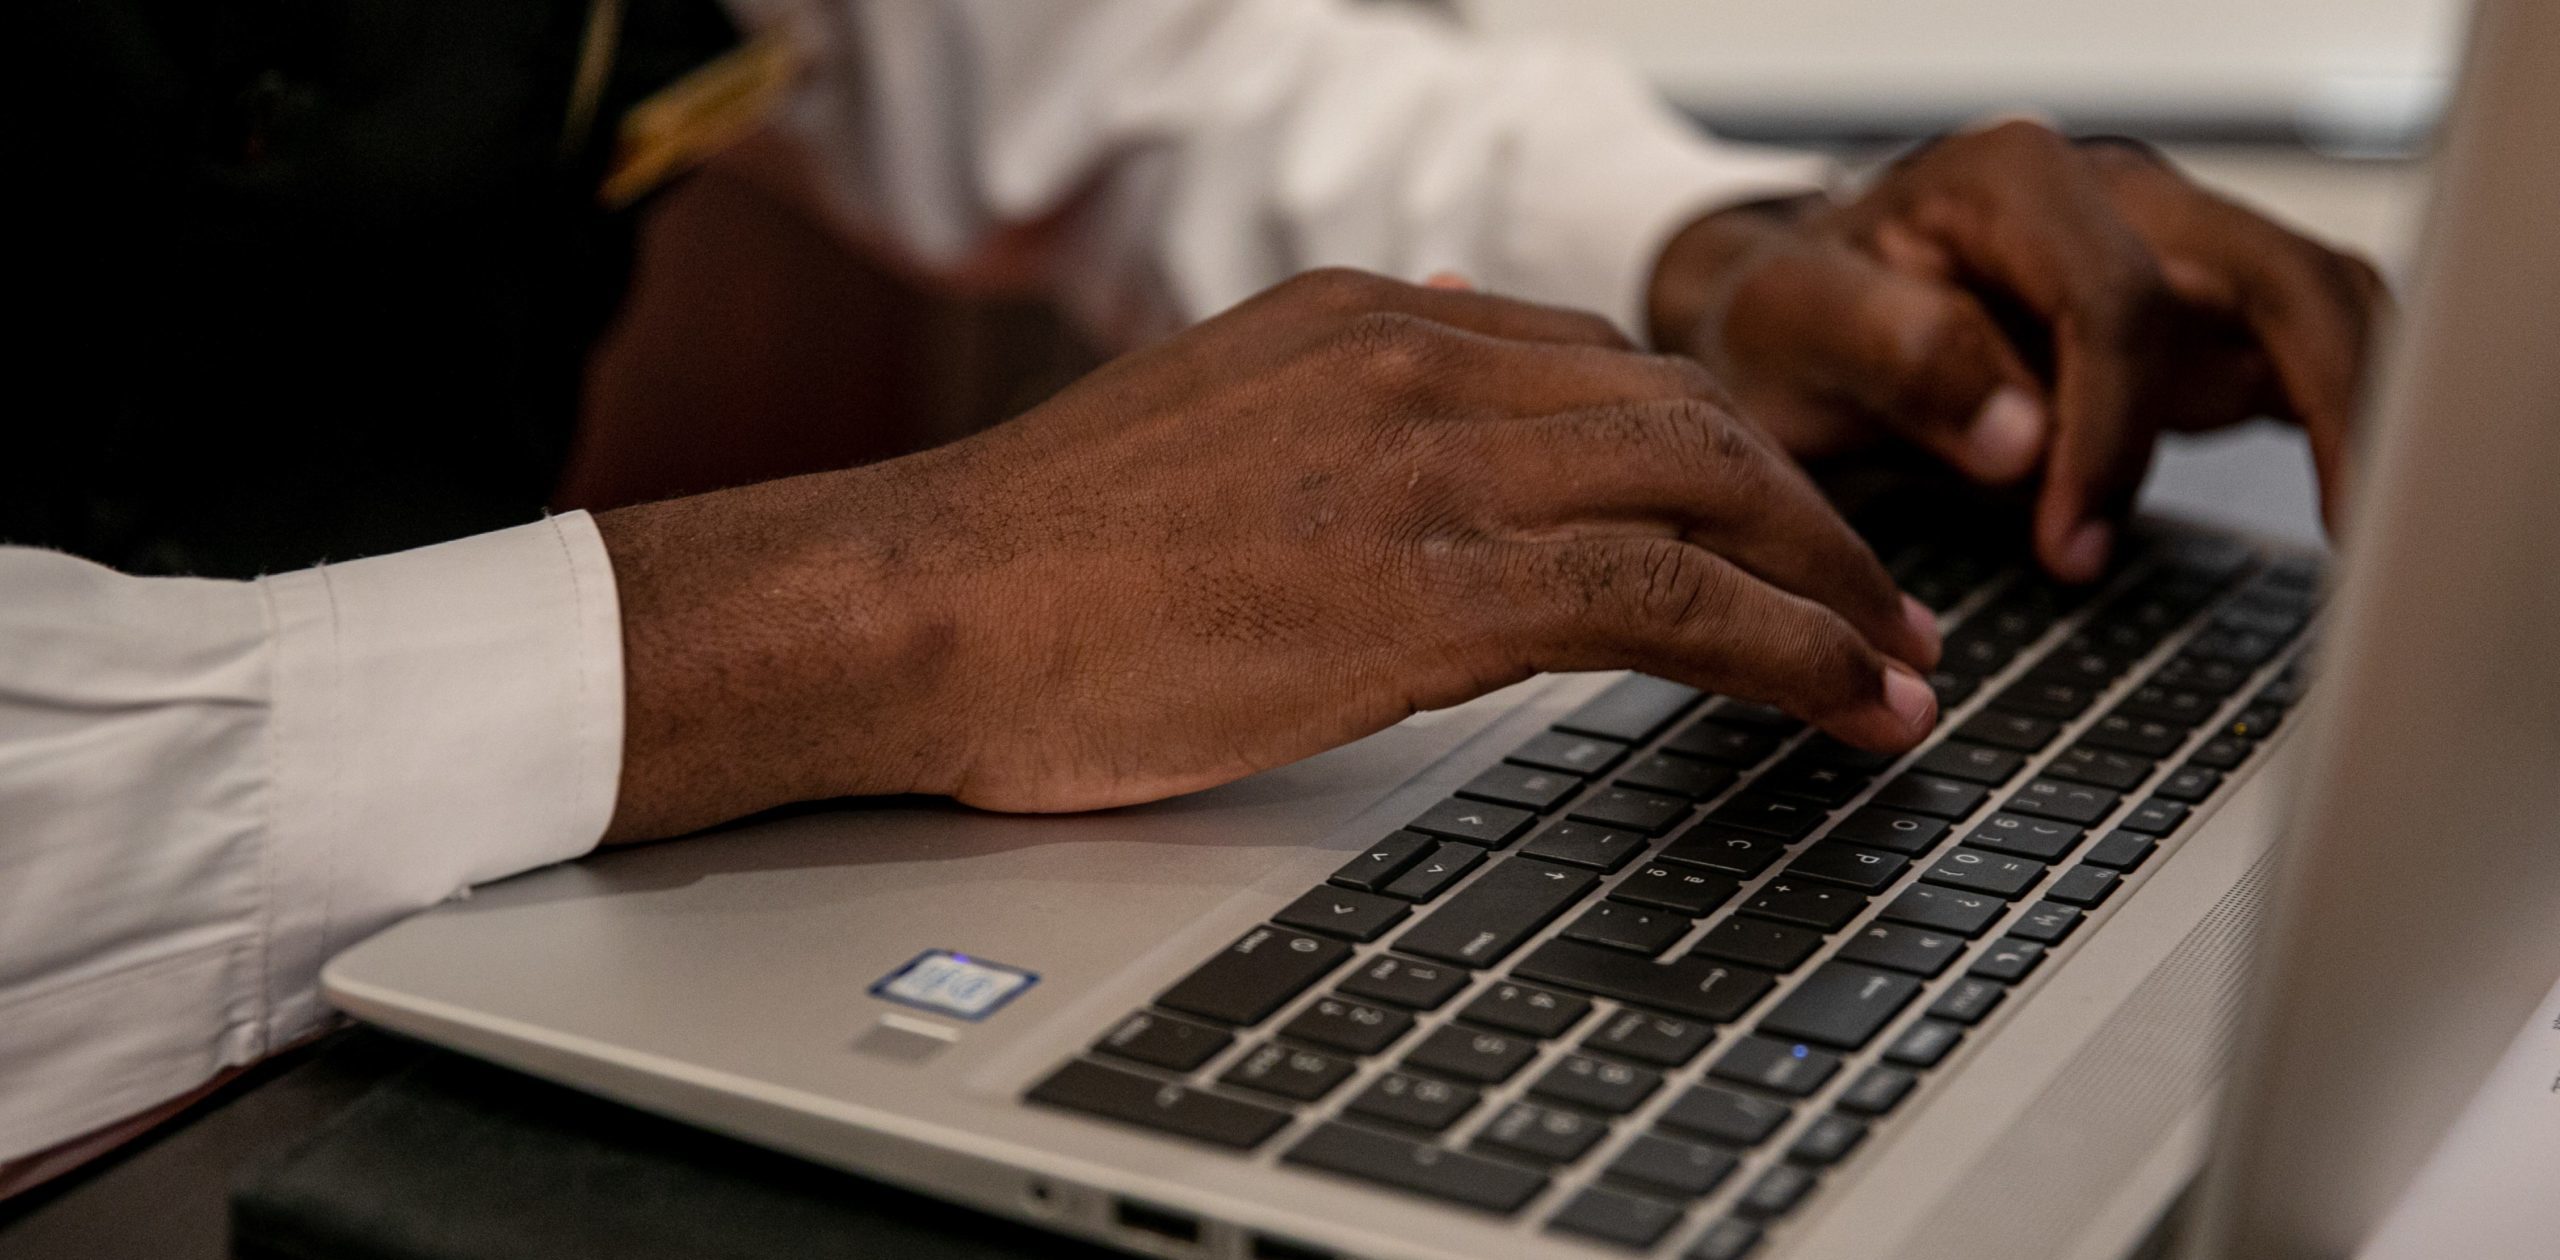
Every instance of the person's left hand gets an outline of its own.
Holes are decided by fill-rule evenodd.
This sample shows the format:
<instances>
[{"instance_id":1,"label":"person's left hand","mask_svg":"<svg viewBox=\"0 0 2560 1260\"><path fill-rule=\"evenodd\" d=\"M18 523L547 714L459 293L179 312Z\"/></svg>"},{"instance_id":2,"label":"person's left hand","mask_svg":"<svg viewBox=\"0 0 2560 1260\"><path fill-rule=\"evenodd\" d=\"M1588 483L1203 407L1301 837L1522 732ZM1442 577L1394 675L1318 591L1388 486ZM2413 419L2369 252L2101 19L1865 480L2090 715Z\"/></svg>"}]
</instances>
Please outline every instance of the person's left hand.
<instances>
[{"instance_id":1,"label":"person's left hand","mask_svg":"<svg viewBox=\"0 0 2560 1260\"><path fill-rule=\"evenodd\" d=\"M2374 267L2203 189L2148 149L2123 141L2074 142L2034 123L2013 122L1941 139L1896 163L1851 202L1817 197L1721 210L1688 227L1666 248L1649 293L1654 343L1703 358L1734 392L1742 410L1801 458L1841 452L1891 434L1912 441L1983 484L2013 484L2041 472L2033 529L2036 554L2059 577L2084 581L2101 572L2162 428L2211 428L2266 414L2293 419L2308 429L2331 527L2341 519L2346 437L2374 328L2390 300Z\"/></svg>"}]
</instances>

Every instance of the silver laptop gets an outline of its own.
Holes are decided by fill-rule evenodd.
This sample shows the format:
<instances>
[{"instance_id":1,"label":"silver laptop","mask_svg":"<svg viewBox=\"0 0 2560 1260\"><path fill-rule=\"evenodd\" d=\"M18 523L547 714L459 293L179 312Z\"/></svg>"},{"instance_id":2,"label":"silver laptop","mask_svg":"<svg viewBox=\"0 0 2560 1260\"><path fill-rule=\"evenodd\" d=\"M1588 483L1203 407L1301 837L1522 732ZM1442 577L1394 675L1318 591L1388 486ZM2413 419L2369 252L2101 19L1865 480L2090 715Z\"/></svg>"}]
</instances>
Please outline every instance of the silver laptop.
<instances>
[{"instance_id":1,"label":"silver laptop","mask_svg":"<svg viewBox=\"0 0 2560 1260\"><path fill-rule=\"evenodd\" d=\"M2024 566L2011 531L1885 506L1864 520L1906 586L1944 612L1944 727L1922 750L1888 762L1830 743L1775 712L1635 675L1545 678L1215 792L1105 815L1013 819L907 800L822 807L531 874L401 925L329 965L331 998L364 1019L684 1120L1011 1217L1156 1256L1288 1260L1659 1257L2116 1258L2159 1243L2173 1203L2204 1202L2186 1236L2218 1256L2344 1256L2369 1231L2552 978L2547 936L2560 902L2560 188L2560 5L2494 0L2483 9L2424 279L2368 443L2352 559L2333 599L2313 558L2198 529L2157 524L2104 586L2066 590Z\"/></svg>"}]
</instances>

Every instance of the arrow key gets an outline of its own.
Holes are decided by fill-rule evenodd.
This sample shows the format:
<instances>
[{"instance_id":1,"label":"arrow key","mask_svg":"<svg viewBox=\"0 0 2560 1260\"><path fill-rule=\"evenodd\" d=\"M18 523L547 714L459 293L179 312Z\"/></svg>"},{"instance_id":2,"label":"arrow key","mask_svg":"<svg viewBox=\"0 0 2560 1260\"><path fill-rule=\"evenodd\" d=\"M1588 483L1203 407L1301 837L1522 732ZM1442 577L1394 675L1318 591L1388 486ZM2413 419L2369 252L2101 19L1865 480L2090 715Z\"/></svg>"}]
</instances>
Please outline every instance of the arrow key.
<instances>
[{"instance_id":1,"label":"arrow key","mask_svg":"<svg viewBox=\"0 0 2560 1260\"><path fill-rule=\"evenodd\" d=\"M1427 901L1436 897L1481 862L1487 851L1474 845L1444 841L1383 890L1387 896L1408 901Z\"/></svg>"},{"instance_id":2,"label":"arrow key","mask_svg":"<svg viewBox=\"0 0 2560 1260\"><path fill-rule=\"evenodd\" d=\"M1349 860L1332 876L1330 882L1344 887L1370 892L1381 891L1429 852L1436 842L1430 836L1406 830L1395 832Z\"/></svg>"},{"instance_id":3,"label":"arrow key","mask_svg":"<svg viewBox=\"0 0 2560 1260\"><path fill-rule=\"evenodd\" d=\"M1274 916L1275 923L1359 941L1373 940L1411 913L1411 907L1404 902L1371 894L1328 886L1311 890Z\"/></svg>"}]
</instances>

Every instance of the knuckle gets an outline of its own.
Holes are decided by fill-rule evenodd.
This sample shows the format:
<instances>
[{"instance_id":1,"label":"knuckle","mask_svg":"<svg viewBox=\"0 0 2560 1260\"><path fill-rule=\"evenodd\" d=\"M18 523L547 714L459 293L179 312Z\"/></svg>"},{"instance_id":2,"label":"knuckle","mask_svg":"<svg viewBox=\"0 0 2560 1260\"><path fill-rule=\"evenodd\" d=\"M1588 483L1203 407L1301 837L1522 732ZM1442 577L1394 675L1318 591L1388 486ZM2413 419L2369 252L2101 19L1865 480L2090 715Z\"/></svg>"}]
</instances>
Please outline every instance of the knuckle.
<instances>
[{"instance_id":1,"label":"knuckle","mask_svg":"<svg viewBox=\"0 0 2560 1260\"><path fill-rule=\"evenodd\" d=\"M1666 630L1689 626L1711 613L1716 587L1715 574L1703 553L1682 544L1664 540L1647 544L1641 552L1630 580L1622 586L1632 616L1642 624Z\"/></svg>"},{"instance_id":2,"label":"knuckle","mask_svg":"<svg viewBox=\"0 0 2560 1260\"><path fill-rule=\"evenodd\" d=\"M1565 322L1578 338L1615 348L1631 349L1635 343L1614 322L1598 314L1586 311L1573 310L1566 313Z\"/></svg>"},{"instance_id":3,"label":"knuckle","mask_svg":"<svg viewBox=\"0 0 2560 1260\"><path fill-rule=\"evenodd\" d=\"M1421 317L1398 311L1372 310L1354 316L1344 327L1337 343L1338 350L1362 383L1394 394L1420 389L1434 376L1442 345L1436 326Z\"/></svg>"},{"instance_id":4,"label":"knuckle","mask_svg":"<svg viewBox=\"0 0 2560 1260\"><path fill-rule=\"evenodd\" d=\"M2032 119L2010 118L1973 133L1973 143L1984 151L2015 159L2042 159L2066 152L2071 148L2067 139L2050 126Z\"/></svg>"},{"instance_id":5,"label":"knuckle","mask_svg":"<svg viewBox=\"0 0 2560 1260\"><path fill-rule=\"evenodd\" d=\"M1386 301L1390 283L1383 277L1350 267L1328 266L1303 272L1286 282L1285 287L1300 299L1322 308L1344 313L1354 313L1376 309Z\"/></svg>"},{"instance_id":6,"label":"knuckle","mask_svg":"<svg viewBox=\"0 0 2560 1260\"><path fill-rule=\"evenodd\" d=\"M1720 406L1730 407L1731 397L1723 382L1699 360L1685 355L1649 355L1671 392L1692 399L1708 400Z\"/></svg>"}]
</instances>

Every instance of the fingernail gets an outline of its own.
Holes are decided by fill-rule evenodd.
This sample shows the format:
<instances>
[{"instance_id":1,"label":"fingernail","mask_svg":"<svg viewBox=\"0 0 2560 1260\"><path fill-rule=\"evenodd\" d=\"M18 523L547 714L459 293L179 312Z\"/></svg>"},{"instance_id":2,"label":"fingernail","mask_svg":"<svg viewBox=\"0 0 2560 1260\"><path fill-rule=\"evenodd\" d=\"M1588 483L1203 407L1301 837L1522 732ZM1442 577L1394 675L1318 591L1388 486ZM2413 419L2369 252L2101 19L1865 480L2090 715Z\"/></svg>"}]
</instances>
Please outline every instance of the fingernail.
<instances>
[{"instance_id":1,"label":"fingernail","mask_svg":"<svg viewBox=\"0 0 2560 1260\"><path fill-rule=\"evenodd\" d=\"M2112 527L2103 521L2090 521L2080 525L2070 534L2063 549L2062 566L2066 571L2064 576L2084 581L2094 579L2102 573L2108 562L2112 547Z\"/></svg>"},{"instance_id":2,"label":"fingernail","mask_svg":"<svg viewBox=\"0 0 2560 1260\"><path fill-rule=\"evenodd\" d=\"M1989 397L1964 435L1967 470L1977 477L1997 484L2017 480L2031 471L2044 442L2045 424L2041 405L2021 387L2002 386Z\"/></svg>"},{"instance_id":3,"label":"fingernail","mask_svg":"<svg viewBox=\"0 0 2560 1260\"><path fill-rule=\"evenodd\" d=\"M1474 286L1465 276L1449 271L1441 271L1430 274L1424 281L1425 287L1448 290L1472 290Z\"/></svg>"},{"instance_id":4,"label":"fingernail","mask_svg":"<svg viewBox=\"0 0 2560 1260\"><path fill-rule=\"evenodd\" d=\"M1938 617L1924 604L1907 594L1902 597L1903 611L1906 622L1919 642L1927 645L1931 660L1923 663L1933 664L1942 644Z\"/></svg>"},{"instance_id":5,"label":"fingernail","mask_svg":"<svg viewBox=\"0 0 2560 1260\"><path fill-rule=\"evenodd\" d=\"M1915 733L1927 731L1935 721L1937 704L1934 692L1925 680L1906 668L1889 664L1886 677L1885 696L1887 705L1902 722Z\"/></svg>"}]
</instances>

